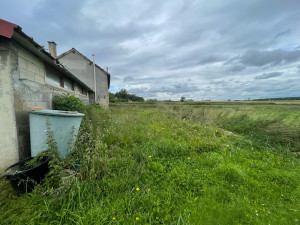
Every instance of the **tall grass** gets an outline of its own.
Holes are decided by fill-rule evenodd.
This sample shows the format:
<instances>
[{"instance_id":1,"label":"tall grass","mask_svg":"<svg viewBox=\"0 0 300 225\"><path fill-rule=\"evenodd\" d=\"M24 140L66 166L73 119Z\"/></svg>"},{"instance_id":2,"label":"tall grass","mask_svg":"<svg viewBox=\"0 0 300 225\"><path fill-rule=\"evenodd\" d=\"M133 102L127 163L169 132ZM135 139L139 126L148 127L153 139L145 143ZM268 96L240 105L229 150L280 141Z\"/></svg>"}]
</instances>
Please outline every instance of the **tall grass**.
<instances>
[{"instance_id":1,"label":"tall grass","mask_svg":"<svg viewBox=\"0 0 300 225\"><path fill-rule=\"evenodd\" d=\"M239 131L227 130L216 124L223 124L218 121L217 113L204 111L201 117L197 117L198 112L182 107L174 109L164 106L150 107L123 105L114 107L110 111L95 107L88 108L78 138L73 155L62 167L63 171L58 186L52 186L49 182L35 189L33 193L26 195L16 195L3 179L0 183L0 223L5 224L299 224L300 170L299 159L276 150L277 146L267 144L258 149L253 143L256 138L251 139ZM80 163L80 169L73 168L72 163ZM212 121L205 120L198 122L204 116ZM232 115L227 114L224 119L228 118ZM238 126L234 123L230 128Z\"/></svg>"},{"instance_id":2,"label":"tall grass","mask_svg":"<svg viewBox=\"0 0 300 225\"><path fill-rule=\"evenodd\" d=\"M243 135L253 141L253 142L257 147L262 146L262 147L271 146L280 149L284 148L288 151L300 151L300 125L299 121L300 115L299 111L300 107L297 105L298 112L289 111L289 106L285 105L285 111L282 110L282 106L273 106L273 110L266 110L261 108L249 107L249 105L242 107L239 105L232 105L236 107L227 106L213 107L194 107L183 105L168 106L166 105L160 105L159 108L167 113L171 113L177 117L184 120L186 119L191 120L201 125L208 126L216 126L238 134Z\"/></svg>"}]
</instances>

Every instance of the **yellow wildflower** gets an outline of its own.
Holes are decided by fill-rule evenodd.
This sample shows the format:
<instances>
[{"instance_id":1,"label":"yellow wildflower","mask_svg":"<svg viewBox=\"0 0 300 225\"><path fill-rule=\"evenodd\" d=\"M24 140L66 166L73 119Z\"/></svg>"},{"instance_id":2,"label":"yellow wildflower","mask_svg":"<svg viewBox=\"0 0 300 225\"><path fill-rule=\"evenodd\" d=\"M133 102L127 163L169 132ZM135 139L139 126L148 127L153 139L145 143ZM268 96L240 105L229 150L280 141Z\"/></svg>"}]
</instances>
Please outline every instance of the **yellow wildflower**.
<instances>
[{"instance_id":1,"label":"yellow wildflower","mask_svg":"<svg viewBox=\"0 0 300 225\"><path fill-rule=\"evenodd\" d=\"M139 217L136 217L136 221L140 220L139 219Z\"/></svg>"},{"instance_id":2,"label":"yellow wildflower","mask_svg":"<svg viewBox=\"0 0 300 225\"><path fill-rule=\"evenodd\" d=\"M189 157L186 159L190 160L192 158Z\"/></svg>"},{"instance_id":3,"label":"yellow wildflower","mask_svg":"<svg viewBox=\"0 0 300 225\"><path fill-rule=\"evenodd\" d=\"M150 155L147 157L151 158L151 155Z\"/></svg>"},{"instance_id":4,"label":"yellow wildflower","mask_svg":"<svg viewBox=\"0 0 300 225\"><path fill-rule=\"evenodd\" d=\"M196 171L199 171L199 169L196 169Z\"/></svg>"},{"instance_id":5,"label":"yellow wildflower","mask_svg":"<svg viewBox=\"0 0 300 225\"><path fill-rule=\"evenodd\" d=\"M148 192L152 189L148 188Z\"/></svg>"},{"instance_id":6,"label":"yellow wildflower","mask_svg":"<svg viewBox=\"0 0 300 225\"><path fill-rule=\"evenodd\" d=\"M141 189L138 187L137 186L136 191L139 191Z\"/></svg>"},{"instance_id":7,"label":"yellow wildflower","mask_svg":"<svg viewBox=\"0 0 300 225\"><path fill-rule=\"evenodd\" d=\"M112 218L113 222L116 218L114 217Z\"/></svg>"}]
</instances>

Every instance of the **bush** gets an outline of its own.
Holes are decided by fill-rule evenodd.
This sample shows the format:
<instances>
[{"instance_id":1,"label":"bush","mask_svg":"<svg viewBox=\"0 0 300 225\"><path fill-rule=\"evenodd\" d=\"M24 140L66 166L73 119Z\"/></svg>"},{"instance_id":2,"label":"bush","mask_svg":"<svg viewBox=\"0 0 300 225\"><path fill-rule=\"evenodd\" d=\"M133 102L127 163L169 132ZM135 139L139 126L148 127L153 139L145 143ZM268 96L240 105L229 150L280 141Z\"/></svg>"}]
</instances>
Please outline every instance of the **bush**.
<instances>
[{"instance_id":1,"label":"bush","mask_svg":"<svg viewBox=\"0 0 300 225\"><path fill-rule=\"evenodd\" d=\"M113 97L117 99L117 101L122 102L126 102L130 101L135 102L144 102L144 98L142 97L137 96L134 94L129 94L126 89L121 89L120 91L115 93ZM111 98L111 95L110 96Z\"/></svg>"},{"instance_id":2,"label":"bush","mask_svg":"<svg viewBox=\"0 0 300 225\"><path fill-rule=\"evenodd\" d=\"M82 101L78 98L74 96L72 96L68 94L64 94L62 95L58 95L54 97L53 102L53 109L58 110L72 111L76 111L82 113L84 112L85 106Z\"/></svg>"}]
</instances>

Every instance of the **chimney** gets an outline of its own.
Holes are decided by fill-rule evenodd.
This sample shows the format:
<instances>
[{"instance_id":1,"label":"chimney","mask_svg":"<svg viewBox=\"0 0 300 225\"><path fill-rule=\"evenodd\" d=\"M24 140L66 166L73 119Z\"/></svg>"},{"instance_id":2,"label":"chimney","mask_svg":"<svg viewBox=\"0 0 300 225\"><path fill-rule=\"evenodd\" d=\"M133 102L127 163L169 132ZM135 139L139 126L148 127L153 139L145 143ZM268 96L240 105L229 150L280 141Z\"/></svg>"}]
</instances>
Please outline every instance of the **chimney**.
<instances>
[{"instance_id":1,"label":"chimney","mask_svg":"<svg viewBox=\"0 0 300 225\"><path fill-rule=\"evenodd\" d=\"M48 41L48 44L49 52L53 58L54 57L56 60L57 56L56 47L56 43L53 41Z\"/></svg>"}]
</instances>

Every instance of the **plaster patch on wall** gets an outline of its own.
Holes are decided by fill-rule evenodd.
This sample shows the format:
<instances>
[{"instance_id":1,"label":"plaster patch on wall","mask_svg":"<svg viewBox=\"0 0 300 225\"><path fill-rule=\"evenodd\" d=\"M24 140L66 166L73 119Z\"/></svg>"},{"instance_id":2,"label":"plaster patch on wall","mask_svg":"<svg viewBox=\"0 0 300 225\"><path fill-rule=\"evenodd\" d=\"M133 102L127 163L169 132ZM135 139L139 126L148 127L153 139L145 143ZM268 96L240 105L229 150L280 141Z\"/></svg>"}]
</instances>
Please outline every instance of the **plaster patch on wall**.
<instances>
[{"instance_id":1,"label":"plaster patch on wall","mask_svg":"<svg viewBox=\"0 0 300 225\"><path fill-rule=\"evenodd\" d=\"M0 99L3 95L3 89L2 84L2 80L0 80Z\"/></svg>"},{"instance_id":2,"label":"plaster patch on wall","mask_svg":"<svg viewBox=\"0 0 300 225\"><path fill-rule=\"evenodd\" d=\"M0 71L3 71L6 66L8 58L8 50L0 50Z\"/></svg>"}]
</instances>

